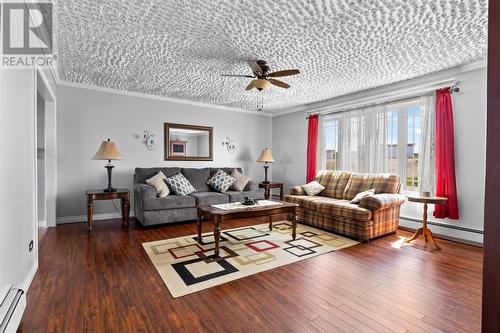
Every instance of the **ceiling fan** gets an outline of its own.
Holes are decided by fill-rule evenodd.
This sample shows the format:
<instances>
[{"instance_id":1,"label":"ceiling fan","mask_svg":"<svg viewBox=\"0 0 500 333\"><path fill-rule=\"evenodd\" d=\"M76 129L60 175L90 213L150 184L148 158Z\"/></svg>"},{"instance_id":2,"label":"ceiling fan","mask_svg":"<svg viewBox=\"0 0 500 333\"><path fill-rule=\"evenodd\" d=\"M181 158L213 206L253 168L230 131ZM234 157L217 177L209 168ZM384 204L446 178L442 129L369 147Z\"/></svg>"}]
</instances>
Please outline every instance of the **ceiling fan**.
<instances>
[{"instance_id":1,"label":"ceiling fan","mask_svg":"<svg viewBox=\"0 0 500 333\"><path fill-rule=\"evenodd\" d=\"M252 78L255 80L252 80L245 90L250 90L254 88L260 91L266 88L271 84L279 87L286 88L291 87L287 83L273 78L276 77L282 77L294 75L301 73L298 69L294 69L282 70L269 73L270 69L265 60L259 60L257 61L248 61L248 65L249 65L252 71L253 75L243 75L221 74L221 76L236 77L243 77Z\"/></svg>"}]
</instances>

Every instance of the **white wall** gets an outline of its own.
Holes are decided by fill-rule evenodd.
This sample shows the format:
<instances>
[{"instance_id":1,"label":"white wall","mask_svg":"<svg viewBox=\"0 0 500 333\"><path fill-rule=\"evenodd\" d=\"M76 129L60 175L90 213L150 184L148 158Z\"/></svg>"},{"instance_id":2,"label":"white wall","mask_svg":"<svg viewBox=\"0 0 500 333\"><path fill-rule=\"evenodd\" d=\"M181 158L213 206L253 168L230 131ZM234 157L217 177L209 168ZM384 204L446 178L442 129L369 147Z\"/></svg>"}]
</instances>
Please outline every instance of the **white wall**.
<instances>
[{"instance_id":1,"label":"white wall","mask_svg":"<svg viewBox=\"0 0 500 333\"><path fill-rule=\"evenodd\" d=\"M98 148L101 141L110 138L116 142L125 160L114 162L113 185L132 189L133 175L135 167L177 166L182 167L207 167L240 166L246 174L256 180L263 180L263 166L255 162L263 148L271 145L271 117L217 109L213 107L205 107L167 101L105 92L59 85L57 89L58 105L58 188L57 213L59 221L71 221L73 216L77 218L86 214L86 204L84 193L86 189L99 189L107 186L106 161L95 161L90 159ZM214 162L188 161L164 161L164 142L163 125L166 122L210 126L214 127ZM146 129L155 134L157 149L149 152L144 145L143 133ZM115 212L111 202L99 201L95 203L95 214L103 214ZM230 154L222 144L226 136L234 138L237 145L236 152Z\"/></svg>"},{"instance_id":2,"label":"white wall","mask_svg":"<svg viewBox=\"0 0 500 333\"><path fill-rule=\"evenodd\" d=\"M36 269L37 258L36 253L37 246L36 233L37 226L35 205L36 197L35 160L36 156L35 135L35 107L36 99L35 76L33 70L9 69L0 69L0 129L1 137L0 144L2 155L2 160L0 164L0 262L0 286L12 283L24 284ZM34 250L29 253L28 248L30 241L34 241Z\"/></svg>"},{"instance_id":3,"label":"white wall","mask_svg":"<svg viewBox=\"0 0 500 333\"><path fill-rule=\"evenodd\" d=\"M459 197L460 220L454 221L430 218L431 221L472 229L483 230L484 183L485 175L485 135L486 113L486 68L465 72L449 71L449 75L459 81L460 92L452 95L454 112L455 132L455 148L457 188ZM289 187L293 185L303 184L305 180L307 135L306 111L302 111L277 116L273 118L273 154L278 163L273 165L273 177L275 181L282 181ZM432 229L439 234L475 242L482 243L482 235L433 225ZM401 216L413 219L421 219L421 206L413 203L406 203L402 209ZM401 219L401 225L413 228L419 227L419 223ZM363 94L358 94L359 98L363 98ZM411 80L404 84L411 84Z\"/></svg>"}]
</instances>

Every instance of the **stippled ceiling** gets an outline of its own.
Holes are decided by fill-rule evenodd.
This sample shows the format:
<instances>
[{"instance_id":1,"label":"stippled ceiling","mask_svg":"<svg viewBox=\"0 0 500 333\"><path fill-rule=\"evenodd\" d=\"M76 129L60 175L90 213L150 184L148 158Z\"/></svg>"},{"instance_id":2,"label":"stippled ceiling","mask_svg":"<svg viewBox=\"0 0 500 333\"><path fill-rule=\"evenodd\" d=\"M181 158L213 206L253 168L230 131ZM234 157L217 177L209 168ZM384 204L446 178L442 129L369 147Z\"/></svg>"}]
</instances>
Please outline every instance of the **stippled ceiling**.
<instances>
[{"instance_id":1,"label":"stippled ceiling","mask_svg":"<svg viewBox=\"0 0 500 333\"><path fill-rule=\"evenodd\" d=\"M59 0L57 8L58 46L58 73L61 80L71 82L250 110L256 110L259 104L270 111L318 101L426 74L485 58L487 46L487 0L304 0L300 1L274 0L134 1ZM272 71L299 67L301 74L281 79L292 86L288 90L273 86L261 92L244 90L250 79L221 77L221 73L252 74L246 60L266 59Z\"/></svg>"}]
</instances>

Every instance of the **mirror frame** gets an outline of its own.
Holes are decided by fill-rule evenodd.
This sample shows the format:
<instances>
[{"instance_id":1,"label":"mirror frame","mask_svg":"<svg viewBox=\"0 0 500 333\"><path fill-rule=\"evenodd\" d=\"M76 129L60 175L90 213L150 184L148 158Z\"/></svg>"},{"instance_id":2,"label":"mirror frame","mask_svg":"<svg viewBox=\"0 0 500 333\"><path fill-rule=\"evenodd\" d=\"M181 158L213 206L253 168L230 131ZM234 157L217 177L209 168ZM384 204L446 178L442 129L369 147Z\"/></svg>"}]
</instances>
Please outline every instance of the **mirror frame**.
<instances>
[{"instance_id":1,"label":"mirror frame","mask_svg":"<svg viewBox=\"0 0 500 333\"><path fill-rule=\"evenodd\" d=\"M174 161L213 161L213 127L193 125L172 123L164 123L164 159ZM198 130L207 131L209 134L209 156L205 157L187 156L170 156L170 142L169 138L170 130L175 128L183 129Z\"/></svg>"}]
</instances>

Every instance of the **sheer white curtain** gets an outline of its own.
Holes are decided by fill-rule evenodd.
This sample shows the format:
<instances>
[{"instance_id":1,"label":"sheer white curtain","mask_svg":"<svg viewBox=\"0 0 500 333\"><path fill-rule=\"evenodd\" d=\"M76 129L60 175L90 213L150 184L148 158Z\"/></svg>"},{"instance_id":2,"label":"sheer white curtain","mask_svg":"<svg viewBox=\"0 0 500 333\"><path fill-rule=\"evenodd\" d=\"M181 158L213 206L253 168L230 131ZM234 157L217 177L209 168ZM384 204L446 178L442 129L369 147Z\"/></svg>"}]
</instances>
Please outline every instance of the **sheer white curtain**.
<instances>
[{"instance_id":1,"label":"sheer white curtain","mask_svg":"<svg viewBox=\"0 0 500 333\"><path fill-rule=\"evenodd\" d=\"M435 156L434 152L435 146L435 117L436 119L435 110L435 94L430 94L430 95L422 97L421 129L422 129L420 141L420 152L418 168L419 186L421 191L427 191L434 195L435 189Z\"/></svg>"},{"instance_id":2,"label":"sheer white curtain","mask_svg":"<svg viewBox=\"0 0 500 333\"><path fill-rule=\"evenodd\" d=\"M318 134L317 149L316 170L325 170L326 168L326 134L325 136L326 128L326 121L324 116L320 115L318 125Z\"/></svg>"},{"instance_id":3,"label":"sheer white curtain","mask_svg":"<svg viewBox=\"0 0 500 333\"><path fill-rule=\"evenodd\" d=\"M388 148L388 113L386 104L380 104L359 109L343 113L339 115L340 127L340 153L341 169L359 172L363 172L376 173L389 171Z\"/></svg>"}]
</instances>

